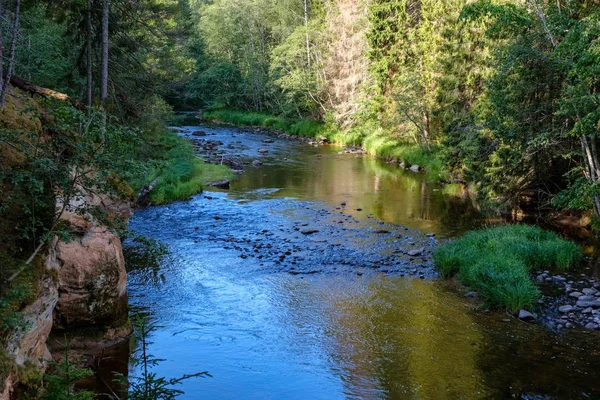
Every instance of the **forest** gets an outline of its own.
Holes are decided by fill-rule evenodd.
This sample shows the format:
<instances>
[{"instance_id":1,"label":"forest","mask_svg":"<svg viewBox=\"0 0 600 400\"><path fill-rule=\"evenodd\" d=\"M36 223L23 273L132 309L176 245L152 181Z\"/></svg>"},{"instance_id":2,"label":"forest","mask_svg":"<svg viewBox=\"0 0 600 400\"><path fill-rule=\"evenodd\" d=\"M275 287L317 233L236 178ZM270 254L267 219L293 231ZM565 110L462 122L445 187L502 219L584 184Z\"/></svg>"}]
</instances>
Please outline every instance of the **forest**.
<instances>
[{"instance_id":1,"label":"forest","mask_svg":"<svg viewBox=\"0 0 600 400\"><path fill-rule=\"evenodd\" d=\"M467 181L482 198L517 208L524 198L534 199L536 207L600 212L598 181L600 177L596 138L599 124L599 78L598 5L591 1L546 2L538 0L514 1L396 1L250 0L182 1L90 2L6 3L2 10L4 53L7 83L11 74L66 94L87 104L99 106L124 123L161 121L173 110L203 110L207 119L220 119L238 123L269 126L304 135L324 135L339 143L363 146L371 155L420 165L428 170L432 181Z\"/></svg>"},{"instance_id":2,"label":"forest","mask_svg":"<svg viewBox=\"0 0 600 400\"><path fill-rule=\"evenodd\" d=\"M595 234L600 227L600 3L587 0L0 0L0 345L0 390L12 378L25 382L28 375L4 349L15 331L28 331L22 312L47 295L54 298L54 330L100 326L106 338L133 331L128 311L122 242L135 243L148 251L144 262L157 268L166 251L159 242L135 234L126 226L135 206L161 205L192 198L210 182L234 181L231 166L203 161L196 152L204 131L196 131L185 141L177 127L192 115L213 126L249 127L351 148L404 169L423 170L422 194L426 184L435 184L435 192L456 183L485 209L576 217L579 224ZM442 278L458 275L464 284L477 290L487 306L516 313L535 306L543 297L532 277L534 270L540 282L553 277L545 268L550 265L564 271L581 263L581 247L538 228L517 227L470 234L436 252L427 246L405 253L432 257ZM81 258L75 269L94 261L84 276L60 271L69 261L59 257L89 250L85 241L93 236L115 260ZM172 386L192 376L210 376L205 372L170 380L144 375L139 387L146 399L180 395ZM86 375L80 371L62 381L37 377L51 400L53 387L76 397L75 382ZM590 313L580 319L600 330L595 320L600 303L590 297ZM85 292L85 300L74 306L63 298L62 284L78 296ZM149 335L155 328L137 320L137 330ZM584 297L598 294L593 278ZM148 378L156 385L159 394L148 395ZM296 227L302 236L320 232ZM121 373L121 385L136 385ZM482 248L493 254L481 262ZM117 287L111 293L98 282ZM67 355L61 369L72 364ZM83 316L82 307L94 315ZM286 251L278 264L293 252Z\"/></svg>"}]
</instances>

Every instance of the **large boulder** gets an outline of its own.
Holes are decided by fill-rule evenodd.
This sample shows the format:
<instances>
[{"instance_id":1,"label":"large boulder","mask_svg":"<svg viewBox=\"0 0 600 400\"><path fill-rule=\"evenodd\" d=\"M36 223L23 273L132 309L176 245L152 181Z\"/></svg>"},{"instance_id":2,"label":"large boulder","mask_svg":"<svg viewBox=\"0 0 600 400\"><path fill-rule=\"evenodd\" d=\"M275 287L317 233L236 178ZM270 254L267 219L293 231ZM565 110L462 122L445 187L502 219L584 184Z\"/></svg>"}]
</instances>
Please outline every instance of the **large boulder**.
<instances>
[{"instance_id":1,"label":"large boulder","mask_svg":"<svg viewBox=\"0 0 600 400\"><path fill-rule=\"evenodd\" d=\"M110 328L115 328L126 324L128 317L127 309L126 270L120 238L106 227L97 225L76 214L67 212L62 218L70 224L72 230L77 232L70 242L55 240L47 259L47 267L57 271L59 296L54 315L55 328L62 329L94 325Z\"/></svg>"}]
</instances>

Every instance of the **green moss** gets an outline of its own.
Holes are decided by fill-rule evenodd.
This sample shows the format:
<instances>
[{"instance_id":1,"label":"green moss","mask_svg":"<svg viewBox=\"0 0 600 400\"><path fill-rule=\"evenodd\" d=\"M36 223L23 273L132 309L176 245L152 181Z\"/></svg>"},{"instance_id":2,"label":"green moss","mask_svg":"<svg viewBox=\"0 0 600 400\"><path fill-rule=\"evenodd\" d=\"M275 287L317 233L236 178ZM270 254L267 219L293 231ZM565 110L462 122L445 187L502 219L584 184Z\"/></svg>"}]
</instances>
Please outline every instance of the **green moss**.
<instances>
[{"instance_id":1,"label":"green moss","mask_svg":"<svg viewBox=\"0 0 600 400\"><path fill-rule=\"evenodd\" d=\"M0 348L0 392L4 391L4 385L5 381L9 374L16 371L16 366L12 357L9 356L3 348Z\"/></svg>"},{"instance_id":2,"label":"green moss","mask_svg":"<svg viewBox=\"0 0 600 400\"><path fill-rule=\"evenodd\" d=\"M535 226L523 225L512 225L470 232L463 237L438 248L434 255L434 261L442 276L447 277L458 275L460 281L478 291L488 306L514 312L522 308L530 307L536 302L540 295L530 276L529 272L534 269L544 269L553 267L565 270L577 264L581 256L581 250L575 243L563 240L553 233L545 231Z\"/></svg>"},{"instance_id":3,"label":"green moss","mask_svg":"<svg viewBox=\"0 0 600 400\"><path fill-rule=\"evenodd\" d=\"M95 325L104 325L108 327L119 327L126 323L128 306L127 301L127 296L117 296L117 290L121 273L120 267L116 259L106 259L97 263L92 270L93 273L85 277L85 284L88 295L86 299L86 307L85 314L91 319Z\"/></svg>"},{"instance_id":4,"label":"green moss","mask_svg":"<svg viewBox=\"0 0 600 400\"><path fill-rule=\"evenodd\" d=\"M38 399L42 388L42 382L44 371L40 366L28 361L23 366L19 366L17 370L17 377L18 383L15 389L14 398L26 400L31 400Z\"/></svg>"}]
</instances>

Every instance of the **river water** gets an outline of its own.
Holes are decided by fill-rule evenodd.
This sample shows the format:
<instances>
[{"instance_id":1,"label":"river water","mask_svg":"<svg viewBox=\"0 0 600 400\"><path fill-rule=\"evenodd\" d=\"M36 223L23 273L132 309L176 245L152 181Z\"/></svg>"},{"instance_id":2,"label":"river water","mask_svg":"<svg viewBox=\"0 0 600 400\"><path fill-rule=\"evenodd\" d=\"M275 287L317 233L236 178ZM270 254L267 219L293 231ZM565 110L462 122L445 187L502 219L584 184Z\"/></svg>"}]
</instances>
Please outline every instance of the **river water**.
<instances>
[{"instance_id":1,"label":"river water","mask_svg":"<svg viewBox=\"0 0 600 400\"><path fill-rule=\"evenodd\" d=\"M339 154L341 148L330 146L316 148L300 142L275 139L275 143L264 144L265 136L228 128L201 128L209 135L198 139L220 140L225 152L265 163L259 167L250 167L226 190L209 190L191 200L137 211L129 223L132 231L168 243L172 254L161 270L162 282L150 282L142 271L129 273L129 288L131 308L150 314L159 327L151 337L150 353L165 360L154 369L158 375L173 377L206 370L213 376L187 380L177 387L185 392L181 399L464 399L505 398L544 399L600 398L600 355L598 335L581 332L555 333L538 324L525 324L508 315L478 309L448 282L436 280L430 251L445 237L455 237L468 229L498 222L483 215L459 186L428 184L425 176L352 154ZM268 155L260 155L258 148L267 148Z\"/></svg>"}]
</instances>

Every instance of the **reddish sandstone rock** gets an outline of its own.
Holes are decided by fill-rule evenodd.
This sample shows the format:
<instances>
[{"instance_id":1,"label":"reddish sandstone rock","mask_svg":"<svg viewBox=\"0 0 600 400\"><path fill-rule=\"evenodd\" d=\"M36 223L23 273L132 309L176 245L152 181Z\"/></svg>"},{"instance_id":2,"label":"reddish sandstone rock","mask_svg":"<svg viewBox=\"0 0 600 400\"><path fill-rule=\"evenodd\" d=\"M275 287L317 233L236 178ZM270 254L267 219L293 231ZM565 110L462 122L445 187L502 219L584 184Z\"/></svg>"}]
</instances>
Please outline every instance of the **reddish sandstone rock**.
<instances>
[{"instance_id":1,"label":"reddish sandstone rock","mask_svg":"<svg viewBox=\"0 0 600 400\"><path fill-rule=\"evenodd\" d=\"M55 240L47 260L47 267L57 271L58 279L59 296L54 315L55 328L64 329L93 325L97 325L108 328L117 328L127 323L127 306L126 273L120 238L105 227L91 223L79 215L66 212L63 219L68 222L76 233L74 238L69 242Z\"/></svg>"}]
</instances>

